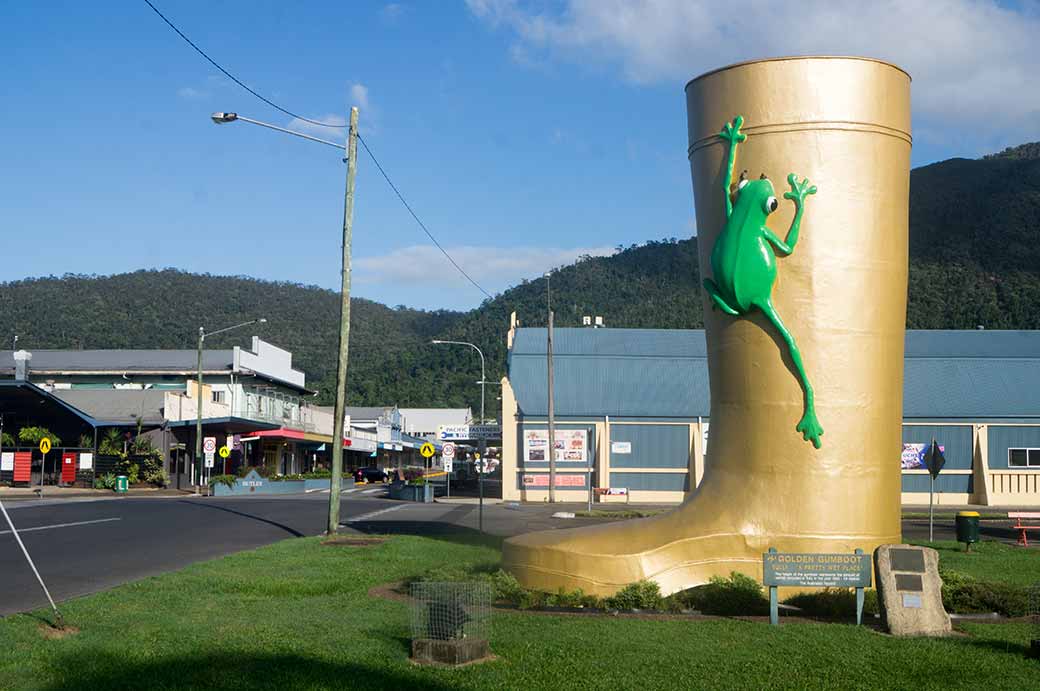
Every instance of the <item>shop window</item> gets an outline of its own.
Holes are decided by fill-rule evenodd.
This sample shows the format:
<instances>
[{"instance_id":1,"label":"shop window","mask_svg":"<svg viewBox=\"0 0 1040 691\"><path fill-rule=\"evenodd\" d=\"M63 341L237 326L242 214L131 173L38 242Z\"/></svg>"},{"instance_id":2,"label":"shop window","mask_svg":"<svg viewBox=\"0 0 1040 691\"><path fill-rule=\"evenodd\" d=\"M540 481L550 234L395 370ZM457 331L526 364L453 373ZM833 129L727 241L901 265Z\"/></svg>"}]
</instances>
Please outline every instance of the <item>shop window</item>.
<instances>
[{"instance_id":1,"label":"shop window","mask_svg":"<svg viewBox=\"0 0 1040 691\"><path fill-rule=\"evenodd\" d=\"M1010 448L1008 451L1009 467L1016 468L1040 468L1040 448Z\"/></svg>"}]
</instances>

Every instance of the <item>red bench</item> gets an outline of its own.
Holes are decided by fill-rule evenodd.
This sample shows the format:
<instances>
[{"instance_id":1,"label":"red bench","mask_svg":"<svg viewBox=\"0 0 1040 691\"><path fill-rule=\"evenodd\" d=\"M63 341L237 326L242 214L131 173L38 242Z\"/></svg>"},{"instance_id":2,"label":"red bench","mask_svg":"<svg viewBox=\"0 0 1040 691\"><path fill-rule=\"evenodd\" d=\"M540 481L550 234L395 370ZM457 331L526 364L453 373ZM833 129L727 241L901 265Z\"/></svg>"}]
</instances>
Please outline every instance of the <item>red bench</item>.
<instances>
[{"instance_id":1,"label":"red bench","mask_svg":"<svg viewBox=\"0 0 1040 691\"><path fill-rule=\"evenodd\" d=\"M1018 544L1022 546L1028 546L1027 531L1031 529L1036 530L1040 530L1040 524L1030 525L1023 524L1023 521L1031 521L1035 523L1040 523L1040 512L1008 512L1008 519L1015 519L1016 521L1012 528L1019 531L1019 535Z\"/></svg>"}]
</instances>

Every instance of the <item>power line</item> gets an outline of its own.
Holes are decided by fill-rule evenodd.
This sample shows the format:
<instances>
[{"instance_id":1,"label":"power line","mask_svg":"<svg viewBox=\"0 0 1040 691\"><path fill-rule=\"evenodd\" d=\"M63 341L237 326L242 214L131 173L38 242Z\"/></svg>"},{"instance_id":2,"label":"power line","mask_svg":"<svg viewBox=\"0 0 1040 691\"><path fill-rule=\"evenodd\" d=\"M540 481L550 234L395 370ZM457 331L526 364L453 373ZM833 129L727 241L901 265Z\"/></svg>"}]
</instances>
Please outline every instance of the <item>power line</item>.
<instances>
[{"instance_id":1,"label":"power line","mask_svg":"<svg viewBox=\"0 0 1040 691\"><path fill-rule=\"evenodd\" d=\"M476 282L451 256L437 240L418 216L389 177L363 138L359 134L358 139L390 187L413 218L439 250L468 281L487 297L493 299L492 295Z\"/></svg>"},{"instance_id":2,"label":"power line","mask_svg":"<svg viewBox=\"0 0 1040 691\"><path fill-rule=\"evenodd\" d=\"M225 69L202 50L148 0L143 1L174 31L199 54L227 77L254 96L270 106L283 113L299 120L315 125L333 128L344 129L346 125L331 124L310 119L294 113L280 106L266 98L239 80Z\"/></svg>"},{"instance_id":3,"label":"power line","mask_svg":"<svg viewBox=\"0 0 1040 691\"><path fill-rule=\"evenodd\" d=\"M174 31L190 46L207 61L235 83L266 104L289 116L311 124L332 128L343 129L347 125L339 125L322 122L306 118L278 105L257 92L245 84L225 69L202 50L148 0L143 1ZM383 168L363 138L359 134L358 138L381 174L402 204L420 227L439 250L460 273L475 287L488 298L493 299L492 295L475 281L450 255L429 230L405 199Z\"/></svg>"}]
</instances>

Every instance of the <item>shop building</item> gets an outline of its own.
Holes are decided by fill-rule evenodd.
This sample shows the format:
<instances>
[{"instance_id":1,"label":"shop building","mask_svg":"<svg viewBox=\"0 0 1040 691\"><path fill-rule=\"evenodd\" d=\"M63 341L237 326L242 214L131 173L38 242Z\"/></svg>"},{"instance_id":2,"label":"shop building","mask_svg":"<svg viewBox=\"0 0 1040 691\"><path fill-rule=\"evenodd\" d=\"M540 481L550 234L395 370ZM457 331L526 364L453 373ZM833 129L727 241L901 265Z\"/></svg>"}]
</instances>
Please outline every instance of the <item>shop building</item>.
<instances>
[{"instance_id":1,"label":"shop building","mask_svg":"<svg viewBox=\"0 0 1040 691\"><path fill-rule=\"evenodd\" d=\"M305 373L293 367L291 353L254 336L249 348L204 350L202 358L203 389L197 390L198 350L38 350L0 353L0 378L29 383L90 419L145 432L162 451L173 486L191 486L196 482L194 455L199 399L201 393L203 437L216 437L218 447L226 444L232 451L212 472L232 472L241 465L265 465L273 472L283 474L302 473L320 465L331 454L332 414L310 404L315 392L307 387ZM362 430L354 440L348 427L344 442L350 457L375 450L375 444Z\"/></svg>"}]
</instances>

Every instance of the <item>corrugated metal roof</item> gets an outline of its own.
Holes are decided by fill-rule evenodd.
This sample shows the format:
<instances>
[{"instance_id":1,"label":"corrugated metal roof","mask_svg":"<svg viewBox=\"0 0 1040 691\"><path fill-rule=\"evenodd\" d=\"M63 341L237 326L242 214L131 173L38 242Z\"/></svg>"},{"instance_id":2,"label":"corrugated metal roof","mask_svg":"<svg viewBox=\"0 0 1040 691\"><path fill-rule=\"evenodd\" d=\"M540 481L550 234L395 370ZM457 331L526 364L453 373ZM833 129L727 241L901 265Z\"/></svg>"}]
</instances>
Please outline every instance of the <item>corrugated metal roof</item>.
<instances>
[{"instance_id":1,"label":"corrugated metal roof","mask_svg":"<svg viewBox=\"0 0 1040 691\"><path fill-rule=\"evenodd\" d=\"M76 389L62 390L52 391L54 396L97 419L109 421L136 422L139 416L143 417L144 424L160 424L163 420L162 410L164 403L166 391L149 389L141 390L90 390Z\"/></svg>"},{"instance_id":2,"label":"corrugated metal roof","mask_svg":"<svg viewBox=\"0 0 1040 691\"><path fill-rule=\"evenodd\" d=\"M389 412L393 410L393 406L365 407L355 407L347 406L345 409L345 414L351 417L351 421L376 420L380 419ZM334 410L331 406L329 410Z\"/></svg>"},{"instance_id":3,"label":"corrugated metal roof","mask_svg":"<svg viewBox=\"0 0 1040 691\"><path fill-rule=\"evenodd\" d=\"M569 355L603 355L653 357L706 357L706 347L703 330L624 329L612 328L554 328L554 356ZM546 328L521 328L516 330L512 354L546 354Z\"/></svg>"},{"instance_id":4,"label":"corrugated metal roof","mask_svg":"<svg viewBox=\"0 0 1040 691\"><path fill-rule=\"evenodd\" d=\"M197 367L197 350L55 350L38 350L31 350L32 358L29 362L29 370L76 371L129 371L151 370L194 371ZM203 370L230 370L233 365L233 350L203 350ZM1 351L0 356L0 369L14 370L13 351Z\"/></svg>"},{"instance_id":5,"label":"corrugated metal roof","mask_svg":"<svg viewBox=\"0 0 1040 691\"><path fill-rule=\"evenodd\" d=\"M560 416L697 417L711 414L704 330L676 330L563 328L554 330L555 414ZM1040 331L973 331L907 331L903 417L919 419L1040 418ZM522 414L539 417L547 415L546 330L542 328L517 329L509 359L510 379Z\"/></svg>"},{"instance_id":6,"label":"corrugated metal roof","mask_svg":"<svg viewBox=\"0 0 1040 691\"><path fill-rule=\"evenodd\" d=\"M953 358L961 357L1040 358L1040 331L1006 330L908 330L906 334L905 347L907 357L930 357Z\"/></svg>"}]
</instances>

